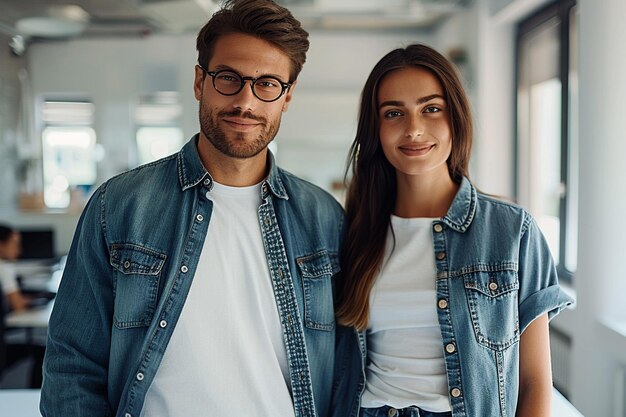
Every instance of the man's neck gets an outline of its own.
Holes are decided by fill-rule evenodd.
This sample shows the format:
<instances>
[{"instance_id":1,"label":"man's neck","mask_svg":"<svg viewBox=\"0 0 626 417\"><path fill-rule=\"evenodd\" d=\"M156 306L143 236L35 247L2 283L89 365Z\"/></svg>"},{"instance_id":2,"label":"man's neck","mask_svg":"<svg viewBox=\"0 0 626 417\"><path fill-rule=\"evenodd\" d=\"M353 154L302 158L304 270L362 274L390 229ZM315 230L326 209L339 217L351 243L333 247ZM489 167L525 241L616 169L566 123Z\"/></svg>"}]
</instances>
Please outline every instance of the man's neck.
<instances>
[{"instance_id":1,"label":"man's neck","mask_svg":"<svg viewBox=\"0 0 626 417\"><path fill-rule=\"evenodd\" d=\"M214 181L224 185L235 187L241 187L254 185L260 183L267 175L268 166L267 161L267 149L265 149L256 156L248 158L236 158L225 155L214 147L207 139L200 135L198 143L198 151L202 162Z\"/></svg>"}]
</instances>

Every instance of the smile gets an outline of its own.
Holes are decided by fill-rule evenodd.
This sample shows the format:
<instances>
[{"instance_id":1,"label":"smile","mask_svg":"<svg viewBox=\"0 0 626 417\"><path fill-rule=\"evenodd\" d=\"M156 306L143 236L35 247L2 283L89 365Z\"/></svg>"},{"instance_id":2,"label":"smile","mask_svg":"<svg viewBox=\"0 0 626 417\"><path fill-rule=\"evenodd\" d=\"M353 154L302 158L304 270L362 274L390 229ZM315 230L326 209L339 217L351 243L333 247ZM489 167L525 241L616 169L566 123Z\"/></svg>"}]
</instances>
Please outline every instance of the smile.
<instances>
[{"instance_id":1,"label":"smile","mask_svg":"<svg viewBox=\"0 0 626 417\"><path fill-rule=\"evenodd\" d=\"M403 153L409 156L421 156L426 154L430 152L435 146L435 144L409 144L405 145L399 146L399 150Z\"/></svg>"},{"instance_id":2,"label":"smile","mask_svg":"<svg viewBox=\"0 0 626 417\"><path fill-rule=\"evenodd\" d=\"M224 118L223 120L228 126L237 130L245 130L243 131L251 130L261 125L261 123L247 118Z\"/></svg>"}]
</instances>

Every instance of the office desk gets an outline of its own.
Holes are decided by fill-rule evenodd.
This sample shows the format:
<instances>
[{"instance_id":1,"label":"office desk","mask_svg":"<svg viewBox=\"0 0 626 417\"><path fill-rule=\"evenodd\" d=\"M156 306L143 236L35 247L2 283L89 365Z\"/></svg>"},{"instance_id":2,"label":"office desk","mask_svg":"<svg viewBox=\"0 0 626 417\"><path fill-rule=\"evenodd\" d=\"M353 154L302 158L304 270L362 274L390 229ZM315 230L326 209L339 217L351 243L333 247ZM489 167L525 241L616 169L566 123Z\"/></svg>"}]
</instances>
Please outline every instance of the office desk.
<instances>
[{"instance_id":1,"label":"office desk","mask_svg":"<svg viewBox=\"0 0 626 417\"><path fill-rule=\"evenodd\" d=\"M39 406L40 390L36 389L9 389L5 390L0 390L0 416L15 417L40 417Z\"/></svg>"},{"instance_id":2,"label":"office desk","mask_svg":"<svg viewBox=\"0 0 626 417\"><path fill-rule=\"evenodd\" d=\"M47 328L54 303L53 299L44 305L38 306L34 306L25 311L15 312L9 312L5 317L5 325L7 329L26 329L29 334L29 339L33 329L38 329ZM57 293L63 271L58 269L44 274L33 275L25 279L26 289L36 291L45 291Z\"/></svg>"},{"instance_id":3,"label":"office desk","mask_svg":"<svg viewBox=\"0 0 626 417\"><path fill-rule=\"evenodd\" d=\"M43 306L33 307L28 310L19 312L11 312L6 315L5 320L5 324L7 328L19 328L24 329L47 328L54 303L54 299Z\"/></svg>"}]
</instances>

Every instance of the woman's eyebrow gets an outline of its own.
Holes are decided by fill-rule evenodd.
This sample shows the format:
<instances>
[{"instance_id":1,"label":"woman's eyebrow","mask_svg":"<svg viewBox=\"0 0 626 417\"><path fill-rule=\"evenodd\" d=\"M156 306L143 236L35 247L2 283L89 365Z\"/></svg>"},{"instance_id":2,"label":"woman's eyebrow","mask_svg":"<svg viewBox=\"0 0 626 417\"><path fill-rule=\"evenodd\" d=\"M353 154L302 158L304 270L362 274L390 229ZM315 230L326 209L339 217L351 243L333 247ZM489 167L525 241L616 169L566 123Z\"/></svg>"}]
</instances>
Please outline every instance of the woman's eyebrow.
<instances>
[{"instance_id":1,"label":"woman's eyebrow","mask_svg":"<svg viewBox=\"0 0 626 417\"><path fill-rule=\"evenodd\" d=\"M432 95L425 96L418 99L416 103L418 104L422 104L427 102L431 100L439 98L445 101L445 99L442 95L438 94L430 94ZM379 109L386 106L400 106L404 105L404 102L395 100L388 100L383 102L379 104Z\"/></svg>"}]
</instances>

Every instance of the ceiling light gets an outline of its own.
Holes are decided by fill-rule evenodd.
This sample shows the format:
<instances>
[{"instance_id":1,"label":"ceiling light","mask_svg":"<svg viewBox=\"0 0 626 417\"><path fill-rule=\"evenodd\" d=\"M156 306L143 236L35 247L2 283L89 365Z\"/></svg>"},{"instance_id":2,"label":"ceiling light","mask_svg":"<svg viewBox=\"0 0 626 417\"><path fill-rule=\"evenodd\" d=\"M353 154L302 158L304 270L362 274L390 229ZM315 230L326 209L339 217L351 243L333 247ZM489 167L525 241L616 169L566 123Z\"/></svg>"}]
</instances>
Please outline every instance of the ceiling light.
<instances>
[{"instance_id":1,"label":"ceiling light","mask_svg":"<svg viewBox=\"0 0 626 417\"><path fill-rule=\"evenodd\" d=\"M83 32L87 22L80 22L52 17L28 17L20 19L16 22L15 27L18 33L31 37L37 37L54 38L75 36Z\"/></svg>"},{"instance_id":2,"label":"ceiling light","mask_svg":"<svg viewBox=\"0 0 626 417\"><path fill-rule=\"evenodd\" d=\"M88 13L78 5L53 5L48 7L46 15L26 17L18 20L15 25L15 28L19 34L30 37L58 38L76 36L84 31L90 17Z\"/></svg>"},{"instance_id":3,"label":"ceiling light","mask_svg":"<svg viewBox=\"0 0 626 417\"><path fill-rule=\"evenodd\" d=\"M87 22L90 17L88 13L83 9L79 6L75 5L53 5L48 7L48 12L51 17L53 17L65 20L77 22Z\"/></svg>"}]
</instances>

